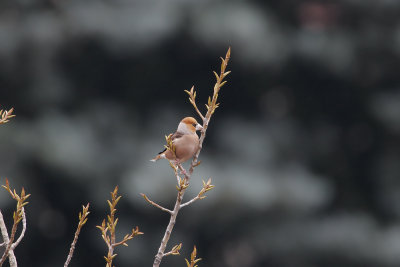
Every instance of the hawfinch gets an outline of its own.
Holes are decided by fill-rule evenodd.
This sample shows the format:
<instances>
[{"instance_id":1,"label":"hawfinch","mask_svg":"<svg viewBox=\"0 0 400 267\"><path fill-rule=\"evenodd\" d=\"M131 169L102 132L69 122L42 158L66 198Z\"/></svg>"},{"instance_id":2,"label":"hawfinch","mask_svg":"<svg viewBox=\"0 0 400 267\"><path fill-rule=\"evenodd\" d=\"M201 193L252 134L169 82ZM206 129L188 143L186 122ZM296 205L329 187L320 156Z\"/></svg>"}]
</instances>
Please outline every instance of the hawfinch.
<instances>
[{"instance_id":1,"label":"hawfinch","mask_svg":"<svg viewBox=\"0 0 400 267\"><path fill-rule=\"evenodd\" d=\"M176 159L170 150L165 149L161 152L154 158L150 161L154 162L160 159L165 158L176 163L177 162L182 163L188 160L193 157L197 150L199 145L199 137L195 132L204 128L192 117L184 117L179 124L176 132L172 135L171 140L175 148Z\"/></svg>"}]
</instances>

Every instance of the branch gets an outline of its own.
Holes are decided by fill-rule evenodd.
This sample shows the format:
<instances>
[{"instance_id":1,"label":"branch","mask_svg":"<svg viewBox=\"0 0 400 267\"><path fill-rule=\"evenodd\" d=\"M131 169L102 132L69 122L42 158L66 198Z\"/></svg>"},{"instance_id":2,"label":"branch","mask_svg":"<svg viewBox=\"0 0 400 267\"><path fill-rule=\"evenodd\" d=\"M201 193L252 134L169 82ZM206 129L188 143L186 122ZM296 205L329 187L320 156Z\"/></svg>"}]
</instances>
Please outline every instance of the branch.
<instances>
[{"instance_id":1,"label":"branch","mask_svg":"<svg viewBox=\"0 0 400 267\"><path fill-rule=\"evenodd\" d=\"M10 237L9 238L2 214L1 216L0 225L3 238L6 247L4 252L0 260L0 266L2 266L8 256L9 258L10 266L12 267L17 266L16 259L13 252L14 249L20 242L25 233L26 227L26 219L24 210L24 206L29 203L25 201L29 198L30 194L26 195L24 188L23 187L19 196L16 191L11 189L9 183L8 179L6 179L6 185L1 186L7 190L14 200L15 199L17 202L17 208L13 215L13 224ZM23 222L23 229L20 236L14 244L13 244L18 225L22 220Z\"/></svg>"},{"instance_id":2,"label":"branch","mask_svg":"<svg viewBox=\"0 0 400 267\"><path fill-rule=\"evenodd\" d=\"M177 185L178 192L176 202L173 210L172 211L169 223L166 229L159 248L153 263L153 267L159 267L162 259L165 255L164 250L165 252L166 247L174 226L176 222L176 218L182 205L182 200L189 183L190 179L195 167L201 163L198 160L206 134L207 129L212 115L219 106L217 102L219 92L221 88L226 82L222 80L231 72L225 72L228 63L230 58L230 47L226 54L225 59L221 58L222 60L220 75L215 73L217 80L214 86L212 99L210 96L207 106L207 112L204 117L199 110L195 102L196 93L193 86L190 91L185 91L189 96L189 100L203 121L203 129L200 136L198 149L194 156L188 173L179 163L177 167L181 170L185 177L184 179L180 179L176 172L179 188ZM194 199L192 202L183 204L184 207L195 201Z\"/></svg>"},{"instance_id":3,"label":"branch","mask_svg":"<svg viewBox=\"0 0 400 267\"><path fill-rule=\"evenodd\" d=\"M187 266L188 267L197 267L197 265L194 265L199 261L203 259L200 258L196 259L197 254L197 250L195 245L194 248L191 254L191 259L190 263L185 257L185 259Z\"/></svg>"},{"instance_id":4,"label":"branch","mask_svg":"<svg viewBox=\"0 0 400 267\"><path fill-rule=\"evenodd\" d=\"M198 200L201 199L198 195L192 199L191 200L186 202L186 203L180 205L180 208L182 208L189 205Z\"/></svg>"},{"instance_id":5,"label":"branch","mask_svg":"<svg viewBox=\"0 0 400 267\"><path fill-rule=\"evenodd\" d=\"M182 247L182 243L179 243L181 244L175 246L171 249L172 250L168 252L163 254L163 257L171 255L180 255L180 250Z\"/></svg>"},{"instance_id":6,"label":"branch","mask_svg":"<svg viewBox=\"0 0 400 267\"><path fill-rule=\"evenodd\" d=\"M178 168L184 176L186 184L187 182L188 184L188 182L190 178L190 177L187 172L183 167L181 163L177 163L177 166Z\"/></svg>"},{"instance_id":7,"label":"branch","mask_svg":"<svg viewBox=\"0 0 400 267\"><path fill-rule=\"evenodd\" d=\"M10 118L14 117L16 116L12 114L14 110L12 107L11 109L7 111L8 110L0 110L0 124L4 124L8 122Z\"/></svg>"},{"instance_id":8,"label":"branch","mask_svg":"<svg viewBox=\"0 0 400 267\"><path fill-rule=\"evenodd\" d=\"M2 244L8 247L8 245L10 242L7 229L5 224L3 216L0 210L0 229L3 239L4 242ZM2 256L2 258L7 256L8 254L10 265L10 267L17 267L17 263L16 258L14 254L13 250L9 250L8 252L6 251L5 250ZM1 267L4 262L1 262L0 265Z\"/></svg>"},{"instance_id":9,"label":"branch","mask_svg":"<svg viewBox=\"0 0 400 267\"><path fill-rule=\"evenodd\" d=\"M90 212L88 211L89 207L89 202L86 206L82 206L82 214L80 211L79 216L79 220L76 232L75 233L73 241L71 244L70 250L65 263L64 262L64 267L67 267L69 264L72 258L75 248L81 229L83 226L87 221L87 216L88 216Z\"/></svg>"},{"instance_id":10,"label":"branch","mask_svg":"<svg viewBox=\"0 0 400 267\"><path fill-rule=\"evenodd\" d=\"M13 250L17 247L23 238L26 231L26 216L24 210L24 208L22 208L22 222L23 228L19 237L16 242L14 242L11 248Z\"/></svg>"},{"instance_id":11,"label":"branch","mask_svg":"<svg viewBox=\"0 0 400 267\"><path fill-rule=\"evenodd\" d=\"M118 218L115 218L116 208L115 208L117 204L121 197L122 196L118 196L118 187L117 185L112 193L111 191L111 201L107 200L110 210L110 215L107 215L107 224L105 218L100 226L95 226L101 231L102 237L105 242L107 246L108 250L107 256L104 256L106 263L106 267L111 267L113 259L118 255L113 253L116 247L121 245L128 246L126 242L132 239L136 236L144 233L140 232L138 227L132 229L132 231L130 234L126 234L122 240L116 243L116 238L115 234L116 226L118 222Z\"/></svg>"},{"instance_id":12,"label":"branch","mask_svg":"<svg viewBox=\"0 0 400 267\"><path fill-rule=\"evenodd\" d=\"M189 101L193 106L195 110L198 114L203 121L205 117L202 114L199 110L197 106L195 101L196 95L196 91L194 91L194 87L193 85L190 91L186 90L184 90L189 96Z\"/></svg>"},{"instance_id":13,"label":"branch","mask_svg":"<svg viewBox=\"0 0 400 267\"><path fill-rule=\"evenodd\" d=\"M209 178L209 179L206 184L203 179L203 187L196 197L195 197L189 201L185 203L180 205L180 208L184 207L191 204L196 201L200 199L203 199L207 197L203 194L216 187L213 185L211 185L211 178Z\"/></svg>"},{"instance_id":14,"label":"branch","mask_svg":"<svg viewBox=\"0 0 400 267\"><path fill-rule=\"evenodd\" d=\"M165 208L149 199L145 194L141 193L140 193L145 200L152 205L162 210L163 211L168 212L166 213L172 214L172 211L166 208Z\"/></svg>"}]
</instances>

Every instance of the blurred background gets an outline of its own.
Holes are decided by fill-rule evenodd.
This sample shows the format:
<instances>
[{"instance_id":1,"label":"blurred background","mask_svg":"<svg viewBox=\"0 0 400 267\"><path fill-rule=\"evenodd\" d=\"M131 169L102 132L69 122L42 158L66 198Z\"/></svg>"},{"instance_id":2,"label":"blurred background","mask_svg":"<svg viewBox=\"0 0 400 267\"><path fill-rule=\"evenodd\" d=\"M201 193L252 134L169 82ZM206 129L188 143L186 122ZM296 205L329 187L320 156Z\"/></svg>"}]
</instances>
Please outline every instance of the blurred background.
<instances>
[{"instance_id":1,"label":"blurred background","mask_svg":"<svg viewBox=\"0 0 400 267\"><path fill-rule=\"evenodd\" d=\"M184 257L189 258L194 244L198 247L199 265L236 267L259 266L297 267L330 266L400 266L400 22L400 0L293 1L125 0L1 0L0 5L0 109L15 108L16 117L0 128L0 182L4 185L6 176L18 191L23 185L31 195L27 211L28 228L24 240L15 251L20 266L60 266L65 261L76 226L81 205L91 202L89 219L82 231L70 266L104 266L105 245L96 227L108 213L109 192L118 184L122 198L118 206L118 232L121 237L137 225L144 234L117 249L116 266L151 266L169 219L168 215L146 203L139 193L146 193L152 200L171 208L176 198L176 180L167 162L162 160L154 164L149 161L164 145L164 135L175 131L178 123L184 116L196 116L183 90L196 86L198 103L202 111L214 84L213 70L219 70L221 56L232 46L232 56L228 69L232 71L220 95L221 106L212 118L201 156L202 164L196 170L185 199L190 200L201 188L201 180L212 176L215 189L209 192L207 198L181 210L168 247L183 242L182 255L164 258L161 266L185 266ZM0 194L0 208L10 228L14 203L4 189Z\"/></svg>"}]
</instances>

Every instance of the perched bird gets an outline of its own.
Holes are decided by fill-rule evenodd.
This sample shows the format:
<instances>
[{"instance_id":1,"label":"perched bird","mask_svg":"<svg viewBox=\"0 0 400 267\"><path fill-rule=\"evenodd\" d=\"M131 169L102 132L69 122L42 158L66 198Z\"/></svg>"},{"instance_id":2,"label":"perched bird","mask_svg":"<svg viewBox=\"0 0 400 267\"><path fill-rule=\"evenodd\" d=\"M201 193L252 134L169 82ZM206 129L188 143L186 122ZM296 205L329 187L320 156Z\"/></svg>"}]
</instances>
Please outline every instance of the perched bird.
<instances>
[{"instance_id":1,"label":"perched bird","mask_svg":"<svg viewBox=\"0 0 400 267\"><path fill-rule=\"evenodd\" d=\"M188 160L193 157L197 150L199 145L199 137L195 132L204 128L192 117L184 117L179 124L176 132L171 137L172 142L175 147L175 152L176 158L170 150L165 149L154 158L150 160L154 162L160 159L165 158L175 163L182 163Z\"/></svg>"}]
</instances>

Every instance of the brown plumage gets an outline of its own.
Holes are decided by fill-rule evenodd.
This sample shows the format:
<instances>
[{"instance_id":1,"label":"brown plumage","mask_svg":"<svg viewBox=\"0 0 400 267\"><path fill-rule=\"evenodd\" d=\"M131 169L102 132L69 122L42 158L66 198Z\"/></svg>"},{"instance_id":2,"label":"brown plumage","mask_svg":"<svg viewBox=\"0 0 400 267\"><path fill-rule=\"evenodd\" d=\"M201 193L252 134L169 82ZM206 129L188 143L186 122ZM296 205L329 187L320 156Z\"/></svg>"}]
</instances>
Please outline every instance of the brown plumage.
<instances>
[{"instance_id":1,"label":"brown plumage","mask_svg":"<svg viewBox=\"0 0 400 267\"><path fill-rule=\"evenodd\" d=\"M199 145L199 138L195 131L203 129L203 127L192 117L184 117L179 124L176 132L172 135L171 140L175 147L176 159L172 152L166 149L158 154L158 155L150 161L154 162L162 158L165 158L171 161L177 161L182 163L188 160L193 157L197 150Z\"/></svg>"}]
</instances>

